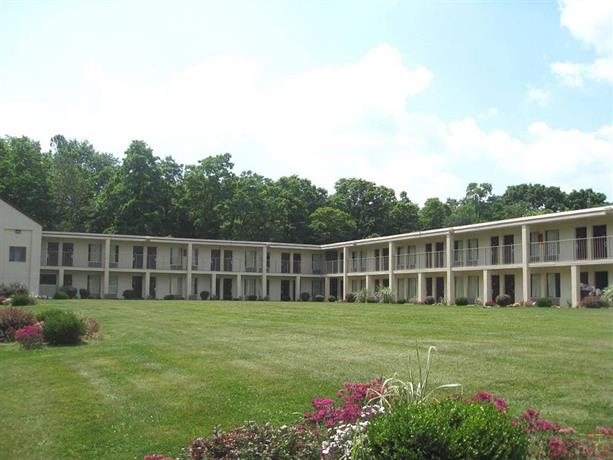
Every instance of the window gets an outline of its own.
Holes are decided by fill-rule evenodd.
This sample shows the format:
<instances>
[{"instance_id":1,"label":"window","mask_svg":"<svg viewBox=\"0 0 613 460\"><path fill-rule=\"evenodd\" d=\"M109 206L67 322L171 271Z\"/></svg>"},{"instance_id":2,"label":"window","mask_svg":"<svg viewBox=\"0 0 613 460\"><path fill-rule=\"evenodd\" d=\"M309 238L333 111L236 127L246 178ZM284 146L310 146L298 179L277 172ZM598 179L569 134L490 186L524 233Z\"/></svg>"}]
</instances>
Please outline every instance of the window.
<instances>
[{"instance_id":1,"label":"window","mask_svg":"<svg viewBox=\"0 0 613 460\"><path fill-rule=\"evenodd\" d=\"M47 242L47 255L46 266L57 266L59 262L59 256L58 258L59 250L59 242Z\"/></svg>"},{"instance_id":2,"label":"window","mask_svg":"<svg viewBox=\"0 0 613 460\"><path fill-rule=\"evenodd\" d=\"M557 261L559 258L560 249L559 236L559 230L549 230L545 232L546 247L545 245L545 261Z\"/></svg>"},{"instance_id":3,"label":"window","mask_svg":"<svg viewBox=\"0 0 613 460\"><path fill-rule=\"evenodd\" d=\"M322 279L314 279L313 278L311 288L312 286L312 290L311 294L313 298L317 295L324 295L325 285L325 281Z\"/></svg>"},{"instance_id":4,"label":"window","mask_svg":"<svg viewBox=\"0 0 613 460\"><path fill-rule=\"evenodd\" d=\"M256 272L257 270L257 251L255 250L247 250L245 254L245 271L248 272ZM248 294L246 295L250 295L252 294Z\"/></svg>"},{"instance_id":5,"label":"window","mask_svg":"<svg viewBox=\"0 0 613 460\"><path fill-rule=\"evenodd\" d=\"M417 296L417 279L415 278L409 278L408 281L408 296L407 300L416 298Z\"/></svg>"},{"instance_id":6,"label":"window","mask_svg":"<svg viewBox=\"0 0 613 460\"><path fill-rule=\"evenodd\" d=\"M474 266L478 265L478 239L469 239L467 243L468 247L467 261L467 265L472 266Z\"/></svg>"},{"instance_id":7,"label":"window","mask_svg":"<svg viewBox=\"0 0 613 460\"><path fill-rule=\"evenodd\" d=\"M87 278L87 290L91 293L97 296L100 292L100 276L98 275L88 275Z\"/></svg>"},{"instance_id":8,"label":"window","mask_svg":"<svg viewBox=\"0 0 613 460\"><path fill-rule=\"evenodd\" d=\"M182 267L182 248L172 247L170 249L170 261L171 269L181 269Z\"/></svg>"},{"instance_id":9,"label":"window","mask_svg":"<svg viewBox=\"0 0 613 460\"><path fill-rule=\"evenodd\" d=\"M320 274L323 272L322 267L322 255L320 254L312 254L312 273L315 274Z\"/></svg>"},{"instance_id":10,"label":"window","mask_svg":"<svg viewBox=\"0 0 613 460\"><path fill-rule=\"evenodd\" d=\"M454 266L463 266L464 253L463 252L463 241L461 240L458 240L454 241Z\"/></svg>"},{"instance_id":11,"label":"window","mask_svg":"<svg viewBox=\"0 0 613 460\"><path fill-rule=\"evenodd\" d=\"M192 269L197 270L199 265L199 249L197 248L193 248L192 251Z\"/></svg>"},{"instance_id":12,"label":"window","mask_svg":"<svg viewBox=\"0 0 613 460\"><path fill-rule=\"evenodd\" d=\"M301 255L300 253L297 253L293 254L293 273L301 273Z\"/></svg>"},{"instance_id":13,"label":"window","mask_svg":"<svg viewBox=\"0 0 613 460\"><path fill-rule=\"evenodd\" d=\"M119 260L119 245L114 245L111 252L109 260L109 264L110 268L117 268Z\"/></svg>"},{"instance_id":14,"label":"window","mask_svg":"<svg viewBox=\"0 0 613 460\"><path fill-rule=\"evenodd\" d=\"M193 280L192 285L193 289L192 294L194 295L198 295L198 277L194 277Z\"/></svg>"},{"instance_id":15,"label":"window","mask_svg":"<svg viewBox=\"0 0 613 460\"><path fill-rule=\"evenodd\" d=\"M477 276L471 275L473 276L468 276L468 297L470 302L475 302L476 299L480 297L479 286L479 277Z\"/></svg>"},{"instance_id":16,"label":"window","mask_svg":"<svg viewBox=\"0 0 613 460\"><path fill-rule=\"evenodd\" d=\"M530 234L530 262L538 262L540 259L540 243L542 240L542 234L537 231L531 231Z\"/></svg>"},{"instance_id":17,"label":"window","mask_svg":"<svg viewBox=\"0 0 613 460\"><path fill-rule=\"evenodd\" d=\"M416 267L417 258L416 253L416 246L414 245L409 245L407 248L407 268L410 269L415 269Z\"/></svg>"},{"instance_id":18,"label":"window","mask_svg":"<svg viewBox=\"0 0 613 460\"><path fill-rule=\"evenodd\" d=\"M40 284L43 285L53 285L55 286L57 282L57 278L56 274L47 274L41 273L40 278Z\"/></svg>"},{"instance_id":19,"label":"window","mask_svg":"<svg viewBox=\"0 0 613 460\"><path fill-rule=\"evenodd\" d=\"M100 244L88 244L88 263L89 267L101 267L102 265L101 261L102 257L102 248Z\"/></svg>"},{"instance_id":20,"label":"window","mask_svg":"<svg viewBox=\"0 0 613 460\"><path fill-rule=\"evenodd\" d=\"M109 278L109 294L117 296L118 292L118 276L112 274Z\"/></svg>"},{"instance_id":21,"label":"window","mask_svg":"<svg viewBox=\"0 0 613 460\"><path fill-rule=\"evenodd\" d=\"M64 274L63 281L63 286L73 286L73 279L72 274Z\"/></svg>"},{"instance_id":22,"label":"window","mask_svg":"<svg viewBox=\"0 0 613 460\"><path fill-rule=\"evenodd\" d=\"M9 261L12 262L25 262L26 260L26 255L27 251L26 247L16 246L10 246L9 251Z\"/></svg>"},{"instance_id":23,"label":"window","mask_svg":"<svg viewBox=\"0 0 613 460\"><path fill-rule=\"evenodd\" d=\"M541 275L537 273L530 275L530 297L533 299L537 299L541 297Z\"/></svg>"},{"instance_id":24,"label":"window","mask_svg":"<svg viewBox=\"0 0 613 460\"><path fill-rule=\"evenodd\" d=\"M245 278L244 281L244 290L245 288L244 295L247 296L252 296L256 295L256 279L252 278Z\"/></svg>"},{"instance_id":25,"label":"window","mask_svg":"<svg viewBox=\"0 0 613 460\"><path fill-rule=\"evenodd\" d=\"M551 298L560 298L560 273L546 273L547 286L546 284L547 292L547 296Z\"/></svg>"},{"instance_id":26,"label":"window","mask_svg":"<svg viewBox=\"0 0 613 460\"><path fill-rule=\"evenodd\" d=\"M456 298L460 297L464 297L464 277L462 276L456 276L455 279L455 296Z\"/></svg>"}]
</instances>

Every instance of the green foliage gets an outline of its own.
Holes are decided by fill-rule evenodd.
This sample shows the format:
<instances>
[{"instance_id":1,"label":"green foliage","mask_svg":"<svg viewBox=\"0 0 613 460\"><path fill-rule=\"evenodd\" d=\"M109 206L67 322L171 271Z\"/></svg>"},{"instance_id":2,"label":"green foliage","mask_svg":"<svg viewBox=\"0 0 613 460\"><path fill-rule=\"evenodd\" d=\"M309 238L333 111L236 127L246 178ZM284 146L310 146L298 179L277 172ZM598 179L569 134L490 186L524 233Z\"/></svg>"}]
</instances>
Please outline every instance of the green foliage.
<instances>
[{"instance_id":1,"label":"green foliage","mask_svg":"<svg viewBox=\"0 0 613 460\"><path fill-rule=\"evenodd\" d=\"M392 289L393 288L381 286L377 291L375 296L377 300L383 303L390 303L393 297L393 293Z\"/></svg>"},{"instance_id":2,"label":"green foliage","mask_svg":"<svg viewBox=\"0 0 613 460\"><path fill-rule=\"evenodd\" d=\"M602 299L606 301L610 304L613 305L613 284L602 290L601 297Z\"/></svg>"},{"instance_id":3,"label":"green foliage","mask_svg":"<svg viewBox=\"0 0 613 460\"><path fill-rule=\"evenodd\" d=\"M355 293L348 293L346 296L346 301L349 303L357 302L356 301L357 298Z\"/></svg>"},{"instance_id":4,"label":"green foliage","mask_svg":"<svg viewBox=\"0 0 613 460\"><path fill-rule=\"evenodd\" d=\"M436 301L436 299L432 296L428 296L424 298L423 303L427 305L433 305Z\"/></svg>"},{"instance_id":5,"label":"green foliage","mask_svg":"<svg viewBox=\"0 0 613 460\"><path fill-rule=\"evenodd\" d=\"M300 295L300 300L303 301L309 301L310 299L310 294L307 292L302 292Z\"/></svg>"},{"instance_id":6,"label":"green foliage","mask_svg":"<svg viewBox=\"0 0 613 460\"><path fill-rule=\"evenodd\" d=\"M393 407L391 411L373 420L367 429L368 447L373 458L413 460L446 459L524 459L528 452L528 436L519 424L514 424L512 418L504 412L499 411L491 404L467 403L461 400L449 398L439 402L435 401L428 404L401 404Z\"/></svg>"},{"instance_id":7,"label":"green foliage","mask_svg":"<svg viewBox=\"0 0 613 460\"><path fill-rule=\"evenodd\" d=\"M457 297L455 300L455 305L462 306L468 305L468 299L465 297Z\"/></svg>"},{"instance_id":8,"label":"green foliage","mask_svg":"<svg viewBox=\"0 0 613 460\"><path fill-rule=\"evenodd\" d=\"M76 287L70 286L63 286L58 289L64 292L68 295L68 298L72 299L76 298L78 291Z\"/></svg>"},{"instance_id":9,"label":"green foliage","mask_svg":"<svg viewBox=\"0 0 613 460\"><path fill-rule=\"evenodd\" d=\"M90 297L90 294L88 290L81 288L83 289L79 289L79 295L81 299L86 299Z\"/></svg>"},{"instance_id":10,"label":"green foliage","mask_svg":"<svg viewBox=\"0 0 613 460\"><path fill-rule=\"evenodd\" d=\"M35 316L30 312L26 310L12 306L13 307L0 307L0 342L12 342L15 338L15 332L25 326L33 325L36 321Z\"/></svg>"},{"instance_id":11,"label":"green foliage","mask_svg":"<svg viewBox=\"0 0 613 460\"><path fill-rule=\"evenodd\" d=\"M498 306L506 307L512 303L511 297L509 295L505 294L501 294L496 297L495 302Z\"/></svg>"},{"instance_id":12,"label":"green foliage","mask_svg":"<svg viewBox=\"0 0 613 460\"><path fill-rule=\"evenodd\" d=\"M202 300L206 300L208 299L210 294L209 291L201 291L200 293L200 297Z\"/></svg>"},{"instance_id":13,"label":"green foliage","mask_svg":"<svg viewBox=\"0 0 613 460\"><path fill-rule=\"evenodd\" d=\"M356 301L362 303L366 302L368 297L369 297L369 292L367 288L362 288L357 292L355 293Z\"/></svg>"},{"instance_id":14,"label":"green foliage","mask_svg":"<svg viewBox=\"0 0 613 460\"><path fill-rule=\"evenodd\" d=\"M541 297L536 300L535 305L538 307L551 307L553 304L552 300L550 298L546 297Z\"/></svg>"},{"instance_id":15,"label":"green foliage","mask_svg":"<svg viewBox=\"0 0 613 460\"><path fill-rule=\"evenodd\" d=\"M52 221L52 207L48 205L51 201L49 181L47 170L49 165L48 158L40 152L40 144L26 137L7 137L0 140L0 197L12 204L40 223L45 224Z\"/></svg>"},{"instance_id":16,"label":"green foliage","mask_svg":"<svg viewBox=\"0 0 613 460\"><path fill-rule=\"evenodd\" d=\"M43 330L44 341L51 345L74 345L80 343L82 337L86 332L86 328L85 321L72 311L67 311L56 309L52 309L40 314L39 319L44 321Z\"/></svg>"},{"instance_id":17,"label":"green foliage","mask_svg":"<svg viewBox=\"0 0 613 460\"><path fill-rule=\"evenodd\" d=\"M601 297L595 296L586 296L581 302L581 306L588 308L598 308L607 307L609 306L609 302L605 299Z\"/></svg>"},{"instance_id":18,"label":"green foliage","mask_svg":"<svg viewBox=\"0 0 613 460\"><path fill-rule=\"evenodd\" d=\"M327 206L316 209L310 216L310 222L308 227L314 241L323 244L349 240L353 238L356 233L357 227L355 220L350 214L342 210Z\"/></svg>"},{"instance_id":19,"label":"green foliage","mask_svg":"<svg viewBox=\"0 0 613 460\"><path fill-rule=\"evenodd\" d=\"M336 302L337 300L337 298L333 295L332 295L328 297L328 302Z\"/></svg>"},{"instance_id":20,"label":"green foliage","mask_svg":"<svg viewBox=\"0 0 613 460\"><path fill-rule=\"evenodd\" d=\"M53 298L53 299L60 300L65 300L70 298L68 294L64 289L60 288L54 293Z\"/></svg>"},{"instance_id":21,"label":"green foliage","mask_svg":"<svg viewBox=\"0 0 613 460\"><path fill-rule=\"evenodd\" d=\"M315 295L313 299L316 302L322 302L326 299L325 298L323 295L319 294L317 295Z\"/></svg>"},{"instance_id":22,"label":"green foliage","mask_svg":"<svg viewBox=\"0 0 613 460\"><path fill-rule=\"evenodd\" d=\"M26 294L20 294L15 294L14 295L11 299L11 305L15 307L22 306L26 306L30 304L30 296Z\"/></svg>"},{"instance_id":23,"label":"green foliage","mask_svg":"<svg viewBox=\"0 0 613 460\"><path fill-rule=\"evenodd\" d=\"M397 304L404 304L408 301L404 298L400 298L397 300Z\"/></svg>"},{"instance_id":24,"label":"green foliage","mask_svg":"<svg viewBox=\"0 0 613 460\"><path fill-rule=\"evenodd\" d=\"M419 220L420 228L424 230L440 228L444 227L447 221L450 211L449 206L443 203L437 198L428 198L419 212Z\"/></svg>"}]
</instances>

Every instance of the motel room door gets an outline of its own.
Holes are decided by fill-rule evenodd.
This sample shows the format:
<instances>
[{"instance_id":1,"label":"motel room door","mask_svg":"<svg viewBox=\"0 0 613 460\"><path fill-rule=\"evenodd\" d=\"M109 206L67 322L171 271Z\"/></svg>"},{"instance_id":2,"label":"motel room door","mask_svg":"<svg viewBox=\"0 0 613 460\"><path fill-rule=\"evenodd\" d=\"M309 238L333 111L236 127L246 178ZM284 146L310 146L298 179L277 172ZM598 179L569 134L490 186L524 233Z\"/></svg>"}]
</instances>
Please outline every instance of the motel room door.
<instances>
[{"instance_id":1,"label":"motel room door","mask_svg":"<svg viewBox=\"0 0 613 460\"><path fill-rule=\"evenodd\" d=\"M143 277L141 276L133 276L132 279L132 288L135 293L137 298L142 298L143 296Z\"/></svg>"},{"instance_id":2,"label":"motel room door","mask_svg":"<svg viewBox=\"0 0 613 460\"><path fill-rule=\"evenodd\" d=\"M232 300L232 288L233 280L230 278L224 278L223 281L223 300Z\"/></svg>"}]
</instances>

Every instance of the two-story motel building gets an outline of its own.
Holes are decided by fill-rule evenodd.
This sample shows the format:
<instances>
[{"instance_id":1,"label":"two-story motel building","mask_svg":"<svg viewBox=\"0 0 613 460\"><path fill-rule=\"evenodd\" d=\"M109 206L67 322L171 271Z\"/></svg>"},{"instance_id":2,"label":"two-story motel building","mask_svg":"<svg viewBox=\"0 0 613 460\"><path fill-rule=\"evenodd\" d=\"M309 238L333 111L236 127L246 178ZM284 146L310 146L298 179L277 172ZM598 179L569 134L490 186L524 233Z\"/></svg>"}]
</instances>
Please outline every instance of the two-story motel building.
<instances>
[{"instance_id":1,"label":"two-story motel building","mask_svg":"<svg viewBox=\"0 0 613 460\"><path fill-rule=\"evenodd\" d=\"M458 297L467 297L469 301L494 299L498 294L507 293L517 302L544 297L551 297L557 305L574 306L592 289L604 289L613 277L613 206L558 213L322 245L216 240L43 231L40 225L0 199L0 283L23 282L36 294L52 296L61 285L87 289L94 297L121 298L124 290L133 289L141 298L161 298L170 294L187 298L200 298L199 293L207 290L213 298L228 299L251 296L298 300L301 292L340 298L366 287L373 295L378 286L390 286L397 299L418 300L430 296L452 302Z\"/></svg>"}]
</instances>

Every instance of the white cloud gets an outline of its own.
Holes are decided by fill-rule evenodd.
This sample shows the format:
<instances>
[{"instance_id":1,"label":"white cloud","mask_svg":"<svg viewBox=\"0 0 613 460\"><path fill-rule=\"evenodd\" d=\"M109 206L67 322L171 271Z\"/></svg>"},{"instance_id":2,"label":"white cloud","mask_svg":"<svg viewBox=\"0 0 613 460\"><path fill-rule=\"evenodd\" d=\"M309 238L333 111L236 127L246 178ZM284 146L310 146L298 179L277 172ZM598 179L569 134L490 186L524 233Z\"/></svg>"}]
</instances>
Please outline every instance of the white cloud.
<instances>
[{"instance_id":1,"label":"white cloud","mask_svg":"<svg viewBox=\"0 0 613 460\"><path fill-rule=\"evenodd\" d=\"M529 101L534 103L542 107L546 106L550 103L551 96L550 92L541 88L529 87L527 93L527 97Z\"/></svg>"},{"instance_id":2,"label":"white cloud","mask_svg":"<svg viewBox=\"0 0 613 460\"><path fill-rule=\"evenodd\" d=\"M488 111L488 115L493 117L494 116L498 115L499 111L498 110L496 107L491 107Z\"/></svg>"},{"instance_id":3,"label":"white cloud","mask_svg":"<svg viewBox=\"0 0 613 460\"><path fill-rule=\"evenodd\" d=\"M45 142L55 133L90 140L99 150L122 153L133 138L146 140L158 155L172 154L179 162L193 163L210 154L231 152L238 168L254 170L269 177L296 173L330 189L339 177L360 177L407 192L411 199L421 202L430 196L461 197L468 182L492 182L500 193L509 184L531 181L558 185L565 189L593 187L613 197L613 125L589 134L575 130L557 130L543 123L532 124L520 139L502 130L486 131L471 117L446 122L434 114L416 113L410 109L411 98L427 89L434 77L424 66L406 67L397 49L384 45L367 52L361 59L340 66L318 68L282 79L274 84L264 83L262 66L252 60L229 57L215 57L163 79L140 79L110 75L95 65L88 65L84 73L85 86L69 94L50 95L47 101L29 101L0 91L0 134L26 134Z\"/></svg>"},{"instance_id":4,"label":"white cloud","mask_svg":"<svg viewBox=\"0 0 613 460\"><path fill-rule=\"evenodd\" d=\"M609 0L561 0L560 5L561 15L560 19L561 25L569 29L572 35L590 48L593 48L598 57L593 62L589 63L558 62L551 64L550 69L569 86L581 86L586 79L613 83L613 2Z\"/></svg>"}]
</instances>

